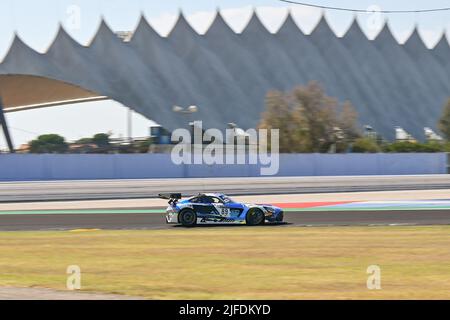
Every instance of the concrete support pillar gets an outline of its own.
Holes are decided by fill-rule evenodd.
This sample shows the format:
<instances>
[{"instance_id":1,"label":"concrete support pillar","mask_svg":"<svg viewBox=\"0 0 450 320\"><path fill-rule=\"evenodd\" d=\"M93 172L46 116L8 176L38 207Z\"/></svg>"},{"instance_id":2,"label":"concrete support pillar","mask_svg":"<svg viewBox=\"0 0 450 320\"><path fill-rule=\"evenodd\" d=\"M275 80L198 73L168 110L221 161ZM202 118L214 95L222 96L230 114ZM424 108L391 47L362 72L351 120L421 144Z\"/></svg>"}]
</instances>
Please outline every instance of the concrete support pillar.
<instances>
[{"instance_id":1,"label":"concrete support pillar","mask_svg":"<svg viewBox=\"0 0 450 320\"><path fill-rule=\"evenodd\" d=\"M10 152L13 153L14 153L14 148L10 134L8 128L6 118L4 114L3 105L1 97L0 98L0 124L2 127L5 138Z\"/></svg>"}]
</instances>

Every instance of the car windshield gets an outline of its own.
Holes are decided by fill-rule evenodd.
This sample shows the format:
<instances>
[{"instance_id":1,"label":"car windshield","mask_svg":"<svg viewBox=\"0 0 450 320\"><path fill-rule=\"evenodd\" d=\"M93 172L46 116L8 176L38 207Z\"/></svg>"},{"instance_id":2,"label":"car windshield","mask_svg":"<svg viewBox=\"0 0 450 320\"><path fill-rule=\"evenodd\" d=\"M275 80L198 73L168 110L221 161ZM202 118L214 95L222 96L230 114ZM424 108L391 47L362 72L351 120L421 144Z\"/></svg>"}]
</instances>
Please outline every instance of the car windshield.
<instances>
[{"instance_id":1,"label":"car windshield","mask_svg":"<svg viewBox=\"0 0 450 320\"><path fill-rule=\"evenodd\" d=\"M224 203L234 203L234 201L229 197L225 195L221 196L221 197Z\"/></svg>"}]
</instances>

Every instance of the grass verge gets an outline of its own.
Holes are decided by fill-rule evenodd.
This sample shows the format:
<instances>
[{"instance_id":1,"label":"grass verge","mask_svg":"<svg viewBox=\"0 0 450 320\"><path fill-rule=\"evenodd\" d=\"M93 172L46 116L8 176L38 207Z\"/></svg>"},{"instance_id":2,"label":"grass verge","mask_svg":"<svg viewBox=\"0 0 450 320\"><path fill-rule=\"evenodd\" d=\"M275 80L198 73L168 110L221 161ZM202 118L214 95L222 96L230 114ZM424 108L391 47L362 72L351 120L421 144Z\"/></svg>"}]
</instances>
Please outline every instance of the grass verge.
<instances>
[{"instance_id":1,"label":"grass verge","mask_svg":"<svg viewBox=\"0 0 450 320\"><path fill-rule=\"evenodd\" d=\"M82 267L82 291L111 293L145 297L151 299L450 299L450 226L436 227L348 227L342 228L250 227L222 228L175 229L150 231L39 232L0 232L0 286L41 287L65 290L66 281L66 269L70 264ZM366 270L369 265L381 266L382 290L371 291L366 288L367 277Z\"/></svg>"}]
</instances>

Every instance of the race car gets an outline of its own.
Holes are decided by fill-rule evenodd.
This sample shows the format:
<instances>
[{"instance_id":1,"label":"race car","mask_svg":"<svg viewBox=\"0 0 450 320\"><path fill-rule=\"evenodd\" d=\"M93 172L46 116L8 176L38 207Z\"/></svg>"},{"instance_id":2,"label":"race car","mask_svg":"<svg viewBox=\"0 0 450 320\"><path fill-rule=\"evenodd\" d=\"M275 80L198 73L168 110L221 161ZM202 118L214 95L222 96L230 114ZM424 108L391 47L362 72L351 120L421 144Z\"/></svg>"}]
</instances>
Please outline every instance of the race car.
<instances>
[{"instance_id":1,"label":"race car","mask_svg":"<svg viewBox=\"0 0 450 320\"><path fill-rule=\"evenodd\" d=\"M173 193L169 194L160 194L159 197L163 199L169 200L169 206L166 213L166 222L169 224L179 224L186 227L193 227L199 224L244 224L252 226L261 225L267 222L272 223L279 223L283 222L284 214L282 209L272 205L250 204L246 204L235 202L229 197L223 194L209 193L203 193L193 197L183 200L182 194L178 193Z\"/></svg>"}]
</instances>

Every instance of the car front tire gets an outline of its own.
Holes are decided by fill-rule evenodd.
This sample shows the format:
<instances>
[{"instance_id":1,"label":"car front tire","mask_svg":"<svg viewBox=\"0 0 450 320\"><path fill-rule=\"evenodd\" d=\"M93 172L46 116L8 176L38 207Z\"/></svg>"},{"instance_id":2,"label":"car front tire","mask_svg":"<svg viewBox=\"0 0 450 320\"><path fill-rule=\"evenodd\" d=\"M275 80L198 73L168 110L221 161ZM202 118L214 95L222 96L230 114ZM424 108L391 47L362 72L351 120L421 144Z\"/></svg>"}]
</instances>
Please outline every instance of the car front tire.
<instances>
[{"instance_id":1,"label":"car front tire","mask_svg":"<svg viewBox=\"0 0 450 320\"><path fill-rule=\"evenodd\" d=\"M264 212L258 209L251 209L247 214L246 221L247 225L251 226L255 226L264 224L265 220L265 216Z\"/></svg>"},{"instance_id":2,"label":"car front tire","mask_svg":"<svg viewBox=\"0 0 450 320\"><path fill-rule=\"evenodd\" d=\"M184 209L186 210L181 211L179 215L179 223L185 227L194 227L197 223L197 216L195 212L193 210L189 209Z\"/></svg>"},{"instance_id":3,"label":"car front tire","mask_svg":"<svg viewBox=\"0 0 450 320\"><path fill-rule=\"evenodd\" d=\"M285 213L281 212L277 215L276 220L276 222L281 223L284 221L284 214Z\"/></svg>"}]
</instances>

